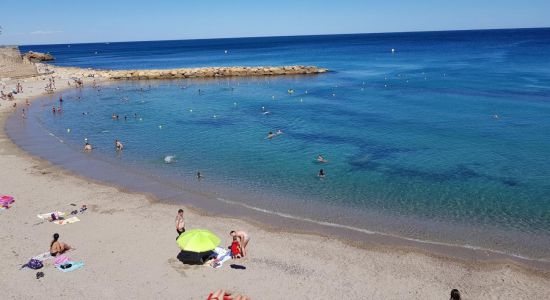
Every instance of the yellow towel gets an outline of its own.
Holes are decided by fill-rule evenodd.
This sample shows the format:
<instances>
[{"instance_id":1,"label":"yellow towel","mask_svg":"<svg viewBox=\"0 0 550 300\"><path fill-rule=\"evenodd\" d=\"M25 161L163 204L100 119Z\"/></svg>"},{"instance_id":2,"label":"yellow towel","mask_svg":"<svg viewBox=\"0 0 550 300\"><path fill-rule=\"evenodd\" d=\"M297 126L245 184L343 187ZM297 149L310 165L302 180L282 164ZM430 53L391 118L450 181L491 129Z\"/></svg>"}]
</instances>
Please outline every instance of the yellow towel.
<instances>
[{"instance_id":1,"label":"yellow towel","mask_svg":"<svg viewBox=\"0 0 550 300\"><path fill-rule=\"evenodd\" d=\"M80 220L79 218L75 216L64 220L60 220L54 221L53 222L59 225L63 225L68 224L79 222Z\"/></svg>"}]
</instances>

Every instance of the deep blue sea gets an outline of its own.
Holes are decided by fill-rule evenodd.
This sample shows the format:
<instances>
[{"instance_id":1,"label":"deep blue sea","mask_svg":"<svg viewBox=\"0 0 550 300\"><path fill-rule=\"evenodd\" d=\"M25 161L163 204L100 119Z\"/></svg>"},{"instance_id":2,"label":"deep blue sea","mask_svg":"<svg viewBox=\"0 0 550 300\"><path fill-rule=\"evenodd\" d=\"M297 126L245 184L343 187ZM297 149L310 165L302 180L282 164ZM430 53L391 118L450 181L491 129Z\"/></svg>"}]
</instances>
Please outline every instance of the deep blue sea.
<instances>
[{"instance_id":1,"label":"deep blue sea","mask_svg":"<svg viewBox=\"0 0 550 300\"><path fill-rule=\"evenodd\" d=\"M477 247L544 260L550 260L550 29L502 30L372 34L84 44L25 46L21 50L51 52L56 58L55 65L115 69L139 69L211 66L314 65L331 69L330 73L311 76L240 78L197 80L117 82L96 88L89 86L63 92L63 113L52 114L51 107L59 105L57 96L43 99L31 108L31 117L75 151L79 151L86 138L97 149L90 155L114 165L130 166L192 191L211 192L213 197L272 212L416 239ZM113 145L115 138L122 141L126 148L117 155ZM269 131L283 133L272 140L265 139ZM321 167L327 175L323 180L316 176ZM315 162L320 153L329 163ZM199 183L194 176L198 170L204 177ZM167 155L174 158L171 163L164 162ZM112 114L119 114L119 120L112 120Z\"/></svg>"}]
</instances>

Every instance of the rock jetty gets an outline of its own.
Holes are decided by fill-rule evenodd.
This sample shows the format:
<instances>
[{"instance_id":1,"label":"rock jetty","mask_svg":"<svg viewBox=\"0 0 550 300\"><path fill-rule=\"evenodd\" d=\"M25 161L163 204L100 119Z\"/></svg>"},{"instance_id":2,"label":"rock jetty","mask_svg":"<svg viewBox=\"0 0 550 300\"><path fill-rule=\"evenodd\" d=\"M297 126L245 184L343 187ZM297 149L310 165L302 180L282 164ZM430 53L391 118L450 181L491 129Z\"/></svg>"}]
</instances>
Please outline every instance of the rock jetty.
<instances>
[{"instance_id":1,"label":"rock jetty","mask_svg":"<svg viewBox=\"0 0 550 300\"><path fill-rule=\"evenodd\" d=\"M29 51L23 55L23 59L26 59L32 62L51 61L55 59L52 55L48 53L44 53Z\"/></svg>"},{"instance_id":2,"label":"rock jetty","mask_svg":"<svg viewBox=\"0 0 550 300\"><path fill-rule=\"evenodd\" d=\"M288 75L313 74L324 73L328 71L327 69L310 66L282 66L278 67L264 66L258 67L215 67L193 68L170 69L152 70L82 70L84 76L91 75L115 80L168 79L193 78L226 77L249 76L265 76Z\"/></svg>"}]
</instances>

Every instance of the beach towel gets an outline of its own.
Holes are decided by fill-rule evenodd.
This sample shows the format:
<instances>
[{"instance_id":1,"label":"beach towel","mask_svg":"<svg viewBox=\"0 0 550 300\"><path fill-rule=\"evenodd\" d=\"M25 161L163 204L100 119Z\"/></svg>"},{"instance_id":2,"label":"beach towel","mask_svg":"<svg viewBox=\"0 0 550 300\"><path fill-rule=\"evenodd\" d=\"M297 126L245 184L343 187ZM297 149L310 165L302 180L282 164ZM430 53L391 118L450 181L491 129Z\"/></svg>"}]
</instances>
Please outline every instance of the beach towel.
<instances>
[{"instance_id":1,"label":"beach towel","mask_svg":"<svg viewBox=\"0 0 550 300\"><path fill-rule=\"evenodd\" d=\"M73 217L66 219L62 220L58 220L52 222L59 225L61 225L70 224L75 223L80 221L81 220L77 217Z\"/></svg>"},{"instance_id":2,"label":"beach towel","mask_svg":"<svg viewBox=\"0 0 550 300\"><path fill-rule=\"evenodd\" d=\"M57 257L56 255L54 262L55 266L59 266L69 262L71 260L65 255L58 255Z\"/></svg>"},{"instance_id":3,"label":"beach towel","mask_svg":"<svg viewBox=\"0 0 550 300\"><path fill-rule=\"evenodd\" d=\"M226 250L226 249L220 247L216 247L213 251L217 254L216 260L214 264L212 264L212 267L217 269L223 266L223 263L231 259L231 252Z\"/></svg>"},{"instance_id":4,"label":"beach towel","mask_svg":"<svg viewBox=\"0 0 550 300\"><path fill-rule=\"evenodd\" d=\"M38 260L43 261L53 258L53 255L52 257L49 251L47 252L45 252L41 254L35 256L31 259L34 259Z\"/></svg>"},{"instance_id":5,"label":"beach towel","mask_svg":"<svg viewBox=\"0 0 550 300\"><path fill-rule=\"evenodd\" d=\"M52 214L56 214L57 216L62 217L66 215L66 213L58 211L55 211L53 212L41 214L38 214L37 217L43 220L47 220L52 217L51 216Z\"/></svg>"},{"instance_id":6,"label":"beach towel","mask_svg":"<svg viewBox=\"0 0 550 300\"><path fill-rule=\"evenodd\" d=\"M84 266L84 262L77 262L69 261L65 264L71 264L71 267L63 269L62 267L61 269L61 265L55 267L59 270L63 272L70 272L81 268Z\"/></svg>"}]
</instances>

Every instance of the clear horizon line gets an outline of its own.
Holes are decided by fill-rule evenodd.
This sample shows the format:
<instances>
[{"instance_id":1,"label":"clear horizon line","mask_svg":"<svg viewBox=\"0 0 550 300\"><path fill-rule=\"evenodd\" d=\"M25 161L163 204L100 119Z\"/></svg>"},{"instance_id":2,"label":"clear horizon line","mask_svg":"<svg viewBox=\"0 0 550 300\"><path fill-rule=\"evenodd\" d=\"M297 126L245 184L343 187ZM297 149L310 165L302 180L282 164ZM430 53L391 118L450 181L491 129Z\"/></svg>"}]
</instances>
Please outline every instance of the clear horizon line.
<instances>
[{"instance_id":1,"label":"clear horizon line","mask_svg":"<svg viewBox=\"0 0 550 300\"><path fill-rule=\"evenodd\" d=\"M286 35L258 36L246 36L224 37L199 38L181 39L172 39L150 40L138 40L116 41L81 42L72 43L34 44L8 45L0 45L1 46L33 46L56 45L64 45L71 44L69 45L90 44L115 43L127 43L150 42L186 41L214 40L235 39L262 38L298 37L320 36L343 35L360 35L389 34L412 33L446 32L478 31L514 30L535 29L550 29L550 27L516 27L514 28L495 28L473 29L462 29L440 30L393 31L371 32L362 32L326 34L308 34Z\"/></svg>"}]
</instances>

